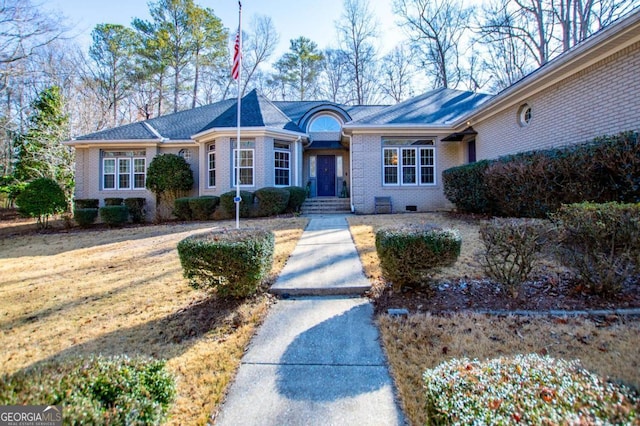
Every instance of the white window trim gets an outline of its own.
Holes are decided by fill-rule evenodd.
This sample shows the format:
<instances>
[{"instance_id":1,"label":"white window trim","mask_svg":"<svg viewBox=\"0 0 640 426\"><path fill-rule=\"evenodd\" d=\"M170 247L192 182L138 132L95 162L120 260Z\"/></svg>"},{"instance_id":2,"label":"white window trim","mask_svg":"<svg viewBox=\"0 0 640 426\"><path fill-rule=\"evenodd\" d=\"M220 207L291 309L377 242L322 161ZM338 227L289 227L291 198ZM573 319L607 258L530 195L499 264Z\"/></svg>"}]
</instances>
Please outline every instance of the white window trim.
<instances>
[{"instance_id":1,"label":"white window trim","mask_svg":"<svg viewBox=\"0 0 640 426\"><path fill-rule=\"evenodd\" d=\"M101 189L105 191L125 191L142 190L146 189L146 186L139 187L135 186L135 176L143 173L135 173L135 161L140 160L144 161L144 167L145 185L146 183L146 172L147 170L146 157L136 156L132 157L110 157L102 158L101 179ZM120 187L120 163L123 159L129 162L129 180L130 184L129 187ZM107 175L114 175L114 187L105 188L105 182L104 177ZM104 163L107 161L114 161L114 173L105 173L106 168Z\"/></svg>"},{"instance_id":2,"label":"white window trim","mask_svg":"<svg viewBox=\"0 0 640 426\"><path fill-rule=\"evenodd\" d=\"M239 151L241 152L246 151L252 153L252 164L251 168L252 182L251 184L239 184L240 188L251 187L255 187L255 149L251 148L241 148ZM237 187L237 179L236 162L238 157L238 150L234 147L232 157L232 177L233 187ZM247 169L250 167L242 167L240 169Z\"/></svg>"},{"instance_id":3,"label":"white window trim","mask_svg":"<svg viewBox=\"0 0 640 426\"><path fill-rule=\"evenodd\" d=\"M414 146L383 146L382 151L382 183L383 187L430 187L437 186L437 154L435 145L429 146L418 145ZM397 171L398 183L385 183L385 169L392 167L384 164L385 152L387 150L393 150L397 153L398 163L395 167ZM413 150L415 153L416 164L413 166L403 166L403 152L407 150ZM403 167L413 167L416 173L416 179L415 183L404 183L404 179ZM423 150L431 150L433 153L433 166L423 166L421 163L421 154ZM431 167L433 170L433 183L422 183L422 167Z\"/></svg>"},{"instance_id":4,"label":"white window trim","mask_svg":"<svg viewBox=\"0 0 640 426\"><path fill-rule=\"evenodd\" d=\"M274 187L286 187L290 186L291 180L291 151L284 149L275 148L274 153ZM287 161L288 167L286 168L276 167L275 162L276 158L275 157L277 153L284 154L288 155ZM280 184L277 184L276 180L277 178L275 171L278 170L287 170L287 179L289 183L284 185Z\"/></svg>"},{"instance_id":5,"label":"white window trim","mask_svg":"<svg viewBox=\"0 0 640 426\"><path fill-rule=\"evenodd\" d=\"M209 145L207 152L207 159L206 157L207 165L207 177L206 175L207 183L207 188L215 188L216 184L211 185L211 171L215 172L214 173L214 180L217 182L216 168L217 164L217 160L215 146L214 144ZM214 157L214 167L215 168L211 169L211 155L215 156Z\"/></svg>"}]
</instances>

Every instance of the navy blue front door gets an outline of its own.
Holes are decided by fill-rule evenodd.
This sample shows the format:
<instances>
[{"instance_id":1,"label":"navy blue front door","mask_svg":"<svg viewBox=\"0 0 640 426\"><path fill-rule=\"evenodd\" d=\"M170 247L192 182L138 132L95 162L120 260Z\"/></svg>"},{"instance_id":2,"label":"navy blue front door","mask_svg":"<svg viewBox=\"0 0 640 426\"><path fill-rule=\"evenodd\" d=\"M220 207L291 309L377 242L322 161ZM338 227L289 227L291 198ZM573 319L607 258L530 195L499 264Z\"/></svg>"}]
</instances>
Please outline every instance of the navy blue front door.
<instances>
[{"instance_id":1,"label":"navy blue front door","mask_svg":"<svg viewBox=\"0 0 640 426\"><path fill-rule=\"evenodd\" d=\"M319 155L317 158L317 196L336 196L335 189L336 174L335 165L336 163L334 155Z\"/></svg>"}]
</instances>

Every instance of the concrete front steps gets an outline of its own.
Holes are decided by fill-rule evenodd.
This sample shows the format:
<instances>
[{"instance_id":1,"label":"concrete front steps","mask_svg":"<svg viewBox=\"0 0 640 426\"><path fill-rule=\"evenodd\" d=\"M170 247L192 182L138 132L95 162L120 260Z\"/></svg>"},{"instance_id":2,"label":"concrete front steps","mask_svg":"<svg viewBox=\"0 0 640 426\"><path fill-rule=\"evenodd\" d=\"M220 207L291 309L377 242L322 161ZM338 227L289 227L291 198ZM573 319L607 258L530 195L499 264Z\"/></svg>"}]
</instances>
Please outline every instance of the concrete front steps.
<instances>
[{"instance_id":1,"label":"concrete front steps","mask_svg":"<svg viewBox=\"0 0 640 426\"><path fill-rule=\"evenodd\" d=\"M303 204L301 208L301 212L306 215L311 214L344 214L350 212L350 198L326 197L315 197L313 198L308 198Z\"/></svg>"}]
</instances>

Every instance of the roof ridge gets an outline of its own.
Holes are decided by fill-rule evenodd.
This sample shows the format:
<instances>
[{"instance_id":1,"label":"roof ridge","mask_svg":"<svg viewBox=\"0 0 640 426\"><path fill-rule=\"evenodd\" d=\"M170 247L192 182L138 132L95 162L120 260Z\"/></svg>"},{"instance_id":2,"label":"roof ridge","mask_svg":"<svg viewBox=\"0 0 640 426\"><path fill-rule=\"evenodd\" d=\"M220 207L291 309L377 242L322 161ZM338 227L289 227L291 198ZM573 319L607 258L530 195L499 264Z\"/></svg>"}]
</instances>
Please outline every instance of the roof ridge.
<instances>
[{"instance_id":1,"label":"roof ridge","mask_svg":"<svg viewBox=\"0 0 640 426\"><path fill-rule=\"evenodd\" d=\"M167 138L163 137L153 126L146 121L143 121L142 124L147 127L147 129L159 139L162 140L167 140Z\"/></svg>"}]
</instances>

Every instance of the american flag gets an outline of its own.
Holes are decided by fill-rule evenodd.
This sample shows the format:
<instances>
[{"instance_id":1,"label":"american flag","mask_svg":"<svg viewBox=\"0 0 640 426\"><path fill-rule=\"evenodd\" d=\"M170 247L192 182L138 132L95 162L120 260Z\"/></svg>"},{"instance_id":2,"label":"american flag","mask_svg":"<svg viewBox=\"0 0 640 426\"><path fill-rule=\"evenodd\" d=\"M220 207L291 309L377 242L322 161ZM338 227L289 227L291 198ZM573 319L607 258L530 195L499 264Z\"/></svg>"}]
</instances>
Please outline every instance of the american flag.
<instances>
[{"instance_id":1,"label":"american flag","mask_svg":"<svg viewBox=\"0 0 640 426\"><path fill-rule=\"evenodd\" d=\"M242 21L241 18L242 6L240 1L238 1L239 9L239 24L234 45L234 53L232 71L232 78L239 81L240 67L242 54L241 49L241 25Z\"/></svg>"}]
</instances>

